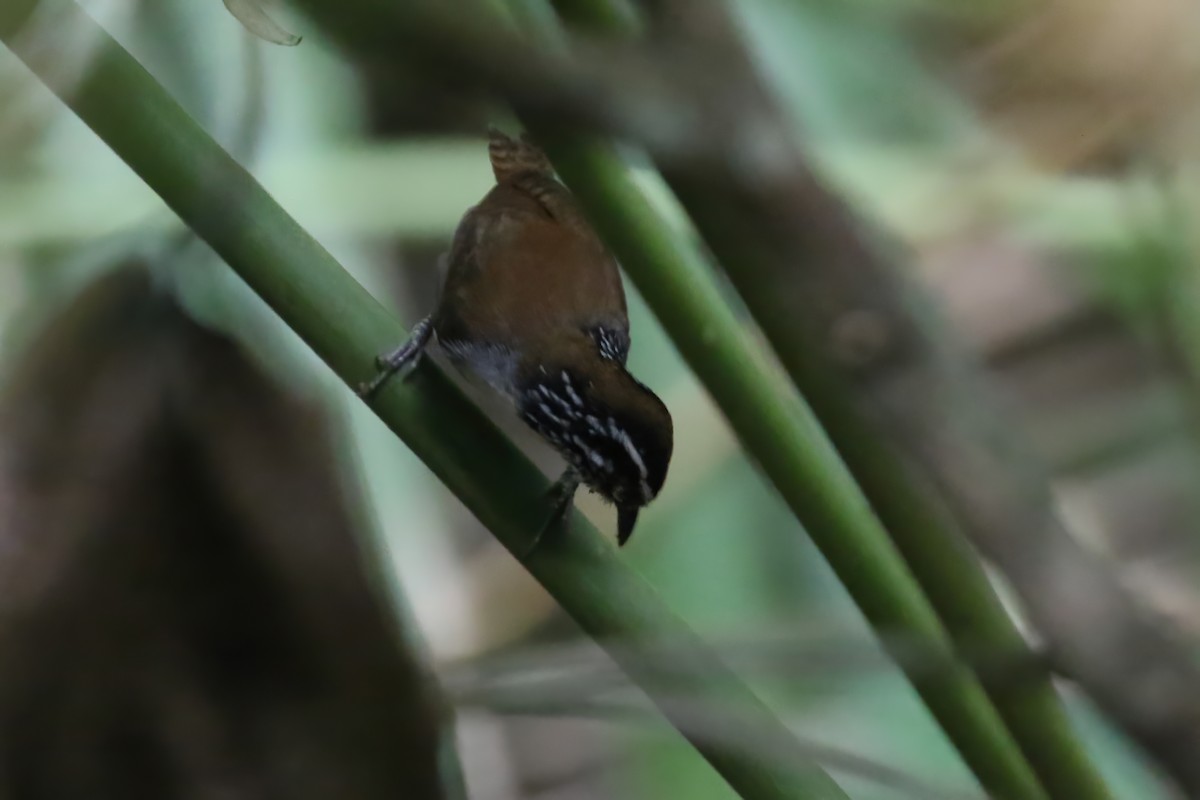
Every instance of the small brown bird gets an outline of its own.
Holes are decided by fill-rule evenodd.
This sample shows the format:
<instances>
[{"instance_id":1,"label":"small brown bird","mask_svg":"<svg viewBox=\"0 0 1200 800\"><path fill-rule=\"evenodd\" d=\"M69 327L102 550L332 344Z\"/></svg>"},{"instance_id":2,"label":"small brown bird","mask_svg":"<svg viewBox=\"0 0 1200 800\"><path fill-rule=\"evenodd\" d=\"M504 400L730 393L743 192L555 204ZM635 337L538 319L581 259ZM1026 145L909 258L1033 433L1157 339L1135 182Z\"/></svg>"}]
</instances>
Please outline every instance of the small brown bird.
<instances>
[{"instance_id":1,"label":"small brown bird","mask_svg":"<svg viewBox=\"0 0 1200 800\"><path fill-rule=\"evenodd\" d=\"M630 339L626 302L617 264L580 211L569 191L555 179L545 155L524 136L518 141L492 129L489 153L497 184L459 223L448 258L448 269L437 311L414 327L410 339L398 349L376 360L381 372L359 392L366 397L419 356L434 334L457 367L484 380L513 402L519 417L564 456L569 466L554 487L555 512L547 528L565 515L580 481L618 507L618 542L623 545L630 537L640 509L659 494L674 446L671 414L658 397L625 369Z\"/></svg>"}]
</instances>

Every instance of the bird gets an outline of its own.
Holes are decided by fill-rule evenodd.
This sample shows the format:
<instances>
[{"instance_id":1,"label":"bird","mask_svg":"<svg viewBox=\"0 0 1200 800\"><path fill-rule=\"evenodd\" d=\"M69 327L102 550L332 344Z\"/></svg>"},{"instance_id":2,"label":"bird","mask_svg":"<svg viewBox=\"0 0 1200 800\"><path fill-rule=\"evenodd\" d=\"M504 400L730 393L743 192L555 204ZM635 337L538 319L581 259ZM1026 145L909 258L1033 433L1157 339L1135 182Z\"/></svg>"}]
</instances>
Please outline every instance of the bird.
<instances>
[{"instance_id":1,"label":"bird","mask_svg":"<svg viewBox=\"0 0 1200 800\"><path fill-rule=\"evenodd\" d=\"M567 466L550 491L552 511L549 521L536 533L531 548L566 514L581 483L617 507L617 546L624 546L631 536L641 509L657 496L665 481L673 449L673 424L669 410L659 397L626 369L631 342L626 300L618 264L589 222L571 192L557 180L547 157L526 133L516 138L490 127L487 152L497 184L461 218L445 260L445 276L434 312L416 324L404 344L377 358L375 378L359 387L359 394L368 398L395 374L415 364L433 338L459 371L481 380L510 401L518 417L561 455Z\"/></svg>"}]
</instances>

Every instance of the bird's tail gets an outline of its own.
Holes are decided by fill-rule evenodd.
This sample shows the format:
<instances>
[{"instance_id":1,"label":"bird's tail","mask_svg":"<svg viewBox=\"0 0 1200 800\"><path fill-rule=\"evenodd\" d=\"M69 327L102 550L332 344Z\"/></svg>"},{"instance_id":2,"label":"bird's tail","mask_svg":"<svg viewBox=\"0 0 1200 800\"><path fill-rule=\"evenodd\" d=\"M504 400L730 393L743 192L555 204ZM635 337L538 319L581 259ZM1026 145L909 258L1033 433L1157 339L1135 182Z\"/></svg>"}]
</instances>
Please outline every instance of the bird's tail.
<instances>
[{"instance_id":1,"label":"bird's tail","mask_svg":"<svg viewBox=\"0 0 1200 800\"><path fill-rule=\"evenodd\" d=\"M527 134L522 134L518 140L493 127L488 128L489 143L489 156L497 182L502 182L521 173L532 173L549 176L553 174L552 168L547 158L540 148L530 140Z\"/></svg>"}]
</instances>

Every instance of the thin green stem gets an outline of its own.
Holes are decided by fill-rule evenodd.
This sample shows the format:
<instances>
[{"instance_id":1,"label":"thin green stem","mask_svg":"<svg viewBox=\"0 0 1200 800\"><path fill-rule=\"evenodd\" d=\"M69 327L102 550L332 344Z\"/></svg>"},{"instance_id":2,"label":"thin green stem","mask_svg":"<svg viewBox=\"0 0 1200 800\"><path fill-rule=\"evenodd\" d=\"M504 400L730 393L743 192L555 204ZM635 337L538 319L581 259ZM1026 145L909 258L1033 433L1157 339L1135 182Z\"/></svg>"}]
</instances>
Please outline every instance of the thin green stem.
<instances>
[{"instance_id":1,"label":"thin green stem","mask_svg":"<svg viewBox=\"0 0 1200 800\"><path fill-rule=\"evenodd\" d=\"M760 260L764 250L747 239L744 228L728 222L721 201L710 201L703 181L677 181L666 175L747 304L794 383L815 412L955 642L965 648L981 647L1019 655L1029 649L991 584L980 559L934 495L915 476L911 466L877 430L857 413L851 386L829 379L823 353L824 340L801 334L787 288L768 278L774 272ZM1110 791L1081 746L1048 675L1032 675L1026 680L985 684L1008 729L1051 797L1061 800L1109 800ZM612 0L559 0L560 12L580 24L599 21ZM795 225L828 226L826 219L796 220ZM825 259L828 253L815 246L810 258ZM626 25L625 34L632 34L635 28Z\"/></svg>"},{"instance_id":2,"label":"thin green stem","mask_svg":"<svg viewBox=\"0 0 1200 800\"><path fill-rule=\"evenodd\" d=\"M45 0L60 17L61 30L91 29L101 43L85 92L60 97L102 139L295 330L342 379L352 386L371 376L373 356L405 336L395 319L371 296L185 113L155 80L77 5L67 0ZM614 658L653 699L656 685L737 704L784 745L796 742L789 732L663 603L657 594L577 512L560 534L546 539L523 563L585 631L599 639L632 643L669 638L687 643L687 673L666 675L614 650ZM389 383L372 405L379 416L513 553L521 553L544 521L546 479L440 371L426 362L406 380ZM698 751L744 798L838 800L845 797L835 783L792 745L793 759L768 763L693 739ZM9 0L0 10L0 38L40 76L43 63L22 51L17 28L36 0Z\"/></svg>"},{"instance_id":3,"label":"thin green stem","mask_svg":"<svg viewBox=\"0 0 1200 800\"><path fill-rule=\"evenodd\" d=\"M532 125L555 165L579 199L689 363L716 400L742 442L809 533L869 621L879 631L913 635L939 649L948 647L945 631L904 562L822 430L801 400L776 378L725 301L704 258L665 225L617 156L600 146L563 139ZM978 682L964 670L932 680L915 673L909 678L986 789L1004 798L1036 798L1045 796Z\"/></svg>"},{"instance_id":4,"label":"thin green stem","mask_svg":"<svg viewBox=\"0 0 1200 800\"><path fill-rule=\"evenodd\" d=\"M655 312L717 400L739 434L826 555L868 617L879 627L895 625L933 635L938 624L927 616L928 605L899 564L853 481L814 419L801 403L790 404L746 345L737 323L699 256L664 232L669 230L628 179L620 163L603 149L544 130L541 137L561 175L589 210ZM1027 692L1022 681L1014 688L995 687L990 696L1008 712L999 721L970 681L963 681L956 697L914 675L914 682L985 787L1009 797L1042 796L1029 765L1039 766L1057 789L1085 792L1058 797L1106 797L1106 792L1073 736L1047 678L1041 678ZM981 641L1021 653L1026 647L985 577L980 562L921 495L911 492L897 498L896 487L905 487L905 466L892 458L875 463L873 438L855 435L855 463L890 513L887 521L903 527L897 542L921 585L939 605L941 621L965 643ZM576 22L619 34L620 18L606 14L609 0L570 0L556 5ZM1005 724L1024 733L1022 753L1017 753ZM874 574L863 576L861 558L876 553ZM723 247L717 254L736 264L738 250Z\"/></svg>"}]
</instances>

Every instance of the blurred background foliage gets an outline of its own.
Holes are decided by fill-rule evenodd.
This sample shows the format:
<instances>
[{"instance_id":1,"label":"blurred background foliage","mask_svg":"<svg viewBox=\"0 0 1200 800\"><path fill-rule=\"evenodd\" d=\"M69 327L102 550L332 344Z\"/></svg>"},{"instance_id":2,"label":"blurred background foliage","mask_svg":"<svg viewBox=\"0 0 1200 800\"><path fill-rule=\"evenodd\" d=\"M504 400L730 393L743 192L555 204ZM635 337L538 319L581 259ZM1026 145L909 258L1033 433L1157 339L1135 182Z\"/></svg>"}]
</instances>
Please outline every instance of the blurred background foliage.
<instances>
[{"instance_id":1,"label":"blurred background foliage","mask_svg":"<svg viewBox=\"0 0 1200 800\"><path fill-rule=\"evenodd\" d=\"M1188 0L991 1L967 10L946 0L744 0L736 4L762 70L791 114L817 164L858 209L919 255L914 264L944 302L960 336L978 352L1055 476L1057 495L1081 535L1120 565L1123 578L1173 623L1200 634L1194 503L1200 481L1200 348L1193 195L1200 58L1200 8ZM540 587L478 525L385 427L314 359L260 302L198 243L146 187L7 52L0 51L0 340L7 363L52 312L96 274L131 254L149 259L197 317L237 335L276 373L324 402L344 424L346 471L358 476L397 590L393 593L451 686L481 658L529 651L530 664L554 667L562 645L590 650ZM249 36L217 0L92 0L86 6L265 187L360 280L411 323L432 306L437 262L460 216L492 183L481 134L489 109L427 91L422 77L351 64L302 18L276 13L281 26L304 35L299 47L276 47ZM821 558L742 454L722 419L631 287L632 369L662 395L676 418L677 448L669 481L625 554L687 620L731 652L784 634L869 651L875 647L861 619ZM472 798L732 797L694 753L650 724L626 725L572 718L569 701L558 716L495 715L466 705L458 720L459 753ZM904 679L876 659L862 670L803 665L743 672L803 735L906 770L939 785L969 790L974 783ZM1130 747L1069 690L1068 704L1098 765L1120 799L1166 797ZM853 798L904 797L896 788L837 775ZM603 531L613 528L610 510L581 494L580 505ZM552 473L554 463L517 424L505 427ZM86 39L60 74L69 83L87 68ZM655 177L643 178L668 212L684 223Z\"/></svg>"}]
</instances>

